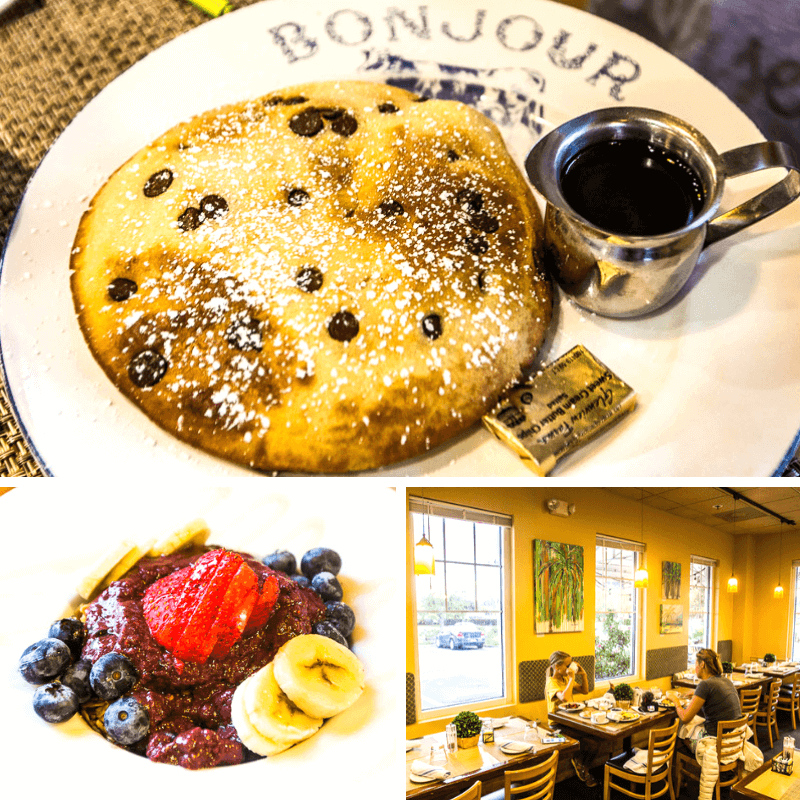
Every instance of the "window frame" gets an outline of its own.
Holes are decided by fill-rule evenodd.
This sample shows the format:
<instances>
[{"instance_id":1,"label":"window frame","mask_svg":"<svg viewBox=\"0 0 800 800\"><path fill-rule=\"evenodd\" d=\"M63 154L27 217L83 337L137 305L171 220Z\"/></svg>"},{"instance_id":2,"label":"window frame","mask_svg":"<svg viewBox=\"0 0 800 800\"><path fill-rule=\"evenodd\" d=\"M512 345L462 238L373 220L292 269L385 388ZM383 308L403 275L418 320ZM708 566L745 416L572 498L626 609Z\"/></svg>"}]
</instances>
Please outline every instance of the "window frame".
<instances>
[{"instance_id":1,"label":"window frame","mask_svg":"<svg viewBox=\"0 0 800 800\"><path fill-rule=\"evenodd\" d=\"M501 568L503 594L501 616L504 664L503 671L504 696L478 702L438 707L426 711L422 709L421 698L422 677L420 668L417 596L417 581L427 579L424 575L414 575L413 557L407 567L413 589L410 600L413 630L415 689L415 710L417 723L452 717L461 711L471 710L496 709L516 705L518 689L514 680L514 667L516 660L514 629L514 557L513 516L461 505L409 495L408 512L408 535L410 551L413 555L415 543L422 534L414 529L413 513L420 513L421 506L430 516L495 524L501 528Z\"/></svg>"},{"instance_id":2,"label":"window frame","mask_svg":"<svg viewBox=\"0 0 800 800\"><path fill-rule=\"evenodd\" d=\"M717 609L717 595L716 588L718 577L718 561L701 556L691 555L689 562L690 569L689 582L689 598L687 620L687 665L693 665L697 651L692 652L692 645L689 640L692 615L691 600L692 578L692 566L696 564L710 568L709 580L707 588L708 608L707 614L708 620L708 642L705 646L716 651L716 647L714 647Z\"/></svg>"},{"instance_id":3,"label":"window frame","mask_svg":"<svg viewBox=\"0 0 800 800\"><path fill-rule=\"evenodd\" d=\"M597 636L597 621L598 613L604 614L609 612L598 612L597 593L596 587L599 574L597 556L597 547L602 547L628 550L634 553L634 577L636 570L646 566L646 544L605 534L597 533L595 539L595 568L594 572L595 590L594 631L595 649L595 688L622 680L636 681L642 678L642 666L644 662L645 618L646 614L642 612L646 607L646 589L633 586L635 608L632 612L635 627L634 632L635 639L632 647L633 663L633 670L630 674L608 677L598 678L596 671L598 641Z\"/></svg>"}]
</instances>

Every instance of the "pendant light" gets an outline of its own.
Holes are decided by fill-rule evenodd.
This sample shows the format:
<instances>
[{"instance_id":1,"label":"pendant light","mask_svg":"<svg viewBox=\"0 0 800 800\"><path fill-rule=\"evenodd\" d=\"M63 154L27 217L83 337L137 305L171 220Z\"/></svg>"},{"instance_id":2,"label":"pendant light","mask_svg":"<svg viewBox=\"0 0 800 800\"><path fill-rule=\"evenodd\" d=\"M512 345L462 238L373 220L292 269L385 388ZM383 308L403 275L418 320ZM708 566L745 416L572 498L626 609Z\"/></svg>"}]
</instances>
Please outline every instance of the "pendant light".
<instances>
[{"instance_id":1,"label":"pendant light","mask_svg":"<svg viewBox=\"0 0 800 800\"><path fill-rule=\"evenodd\" d=\"M634 578L634 586L637 588L648 588L649 578L648 572L644 566L640 566L640 568L636 570ZM643 546L643 487L641 490L641 499L640 501L641 515L640 538Z\"/></svg>"},{"instance_id":2,"label":"pendant light","mask_svg":"<svg viewBox=\"0 0 800 800\"><path fill-rule=\"evenodd\" d=\"M783 523L781 520L780 537L780 544L778 572L778 584L774 590L774 596L776 599L780 599L784 597L784 589L781 584L780 579L780 571L782 560L782 539Z\"/></svg>"},{"instance_id":3,"label":"pendant light","mask_svg":"<svg viewBox=\"0 0 800 800\"><path fill-rule=\"evenodd\" d=\"M415 544L414 559L414 571L416 575L435 575L435 567L434 548L430 540L430 515L425 513L425 503L423 494L423 529L421 539ZM427 537L425 530L427 520Z\"/></svg>"},{"instance_id":4,"label":"pendant light","mask_svg":"<svg viewBox=\"0 0 800 800\"><path fill-rule=\"evenodd\" d=\"M733 557L732 562L731 570L732 568L731 576L728 580L727 585L727 592L733 594L738 592L738 581L734 574ZM735 543L736 523L736 496L734 496L734 504L733 527L734 541Z\"/></svg>"}]
</instances>

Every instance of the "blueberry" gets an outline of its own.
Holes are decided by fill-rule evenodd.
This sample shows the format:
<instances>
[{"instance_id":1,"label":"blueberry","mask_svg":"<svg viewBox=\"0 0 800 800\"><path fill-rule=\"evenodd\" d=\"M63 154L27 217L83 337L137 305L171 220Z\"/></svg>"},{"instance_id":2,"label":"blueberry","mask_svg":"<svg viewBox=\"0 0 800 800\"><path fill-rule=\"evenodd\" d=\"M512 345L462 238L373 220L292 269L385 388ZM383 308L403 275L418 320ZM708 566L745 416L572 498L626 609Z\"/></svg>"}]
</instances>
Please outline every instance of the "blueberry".
<instances>
[{"instance_id":1,"label":"blueberry","mask_svg":"<svg viewBox=\"0 0 800 800\"><path fill-rule=\"evenodd\" d=\"M39 641L25 649L19 661L19 670L23 678L31 684L44 684L60 674L71 663L71 654L68 645L59 639L53 638L47 638Z\"/></svg>"},{"instance_id":2,"label":"blueberry","mask_svg":"<svg viewBox=\"0 0 800 800\"><path fill-rule=\"evenodd\" d=\"M79 708L79 702L76 694L72 689L59 683L52 682L41 686L35 691L33 699L33 706L36 713L47 722L54 723L64 722L72 717Z\"/></svg>"},{"instance_id":3,"label":"blueberry","mask_svg":"<svg viewBox=\"0 0 800 800\"><path fill-rule=\"evenodd\" d=\"M310 588L311 584L310 580L304 575L294 575L290 578L304 588Z\"/></svg>"},{"instance_id":4,"label":"blueberry","mask_svg":"<svg viewBox=\"0 0 800 800\"><path fill-rule=\"evenodd\" d=\"M130 690L138 680L138 676L130 660L122 654L113 652L100 657L94 664L90 673L90 683L93 690L101 699L110 701L118 698Z\"/></svg>"},{"instance_id":5,"label":"blueberry","mask_svg":"<svg viewBox=\"0 0 800 800\"><path fill-rule=\"evenodd\" d=\"M311 584L311 588L318 593L323 600L328 601L337 601L342 599L343 591L341 586L336 576L329 572L324 571L316 574L312 579Z\"/></svg>"},{"instance_id":6,"label":"blueberry","mask_svg":"<svg viewBox=\"0 0 800 800\"><path fill-rule=\"evenodd\" d=\"M333 623L327 620L324 620L314 625L313 633L330 638L347 648L348 646L347 639L342 635Z\"/></svg>"},{"instance_id":7,"label":"blueberry","mask_svg":"<svg viewBox=\"0 0 800 800\"><path fill-rule=\"evenodd\" d=\"M351 608L345 603L338 601L330 601L325 603L326 609L326 617L337 629L343 637L349 637L353 630L355 625L355 614Z\"/></svg>"},{"instance_id":8,"label":"blueberry","mask_svg":"<svg viewBox=\"0 0 800 800\"><path fill-rule=\"evenodd\" d=\"M61 678L61 683L74 691L78 699L79 703L83 704L93 697L93 693L90 681L90 674L92 667L92 662L88 659L82 659L67 667Z\"/></svg>"},{"instance_id":9,"label":"blueberry","mask_svg":"<svg viewBox=\"0 0 800 800\"><path fill-rule=\"evenodd\" d=\"M341 568L341 557L333 550L328 548L319 547L306 551L301 560L301 570L304 575L310 579L319 573L324 571L330 573L334 576L338 574Z\"/></svg>"},{"instance_id":10,"label":"blueberry","mask_svg":"<svg viewBox=\"0 0 800 800\"><path fill-rule=\"evenodd\" d=\"M294 555L288 551L282 550L273 552L273 553L262 558L262 563L274 570L280 571L288 575L293 576L297 571L297 563Z\"/></svg>"},{"instance_id":11,"label":"blueberry","mask_svg":"<svg viewBox=\"0 0 800 800\"><path fill-rule=\"evenodd\" d=\"M51 626L48 635L49 637L58 639L66 643L69 647L74 659L79 659L83 644L85 633L83 624L78 620L74 618L66 618L54 622Z\"/></svg>"},{"instance_id":12,"label":"blueberry","mask_svg":"<svg viewBox=\"0 0 800 800\"><path fill-rule=\"evenodd\" d=\"M112 740L118 744L125 746L131 745L143 739L148 733L150 729L150 721L147 709L134 698L129 696L118 699L107 708L104 715L104 725L107 733Z\"/></svg>"}]
</instances>

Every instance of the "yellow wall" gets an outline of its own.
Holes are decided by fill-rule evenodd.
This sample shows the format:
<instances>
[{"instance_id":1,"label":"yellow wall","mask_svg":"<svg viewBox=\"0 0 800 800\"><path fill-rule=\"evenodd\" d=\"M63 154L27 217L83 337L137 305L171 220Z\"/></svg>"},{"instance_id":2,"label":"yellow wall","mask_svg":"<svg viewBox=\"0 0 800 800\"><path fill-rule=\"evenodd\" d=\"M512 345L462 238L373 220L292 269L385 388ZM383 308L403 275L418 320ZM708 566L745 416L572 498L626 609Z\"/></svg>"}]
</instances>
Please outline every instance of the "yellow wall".
<instances>
[{"instance_id":1,"label":"yellow wall","mask_svg":"<svg viewBox=\"0 0 800 800\"><path fill-rule=\"evenodd\" d=\"M427 487L423 490L409 488L406 494L451 502L512 515L514 519L513 552L513 641L515 646L513 676L515 697L519 662L547 658L553 650L564 650L574 655L592 655L594 651L594 585L595 537L599 533L636 541L641 539L641 507L639 501L632 501L599 488L499 488ZM646 558L650 576L650 588L645 590L644 649L653 649L686 645L688 641L689 582L689 558L694 555L717 559L717 625L714 641L737 638L732 625L734 598L724 591L734 555L733 536L646 506L644 512L644 542L647 548ZM532 565L532 541L538 538L582 545L585 559L585 626L583 632L541 635L533 634ZM660 635L661 560L679 561L682 565L681 602L684 606L684 630L682 634ZM409 567L407 591L407 672L416 674L414 642L415 632L411 601L414 577ZM545 702L541 701L498 708L488 711L489 716L516 713L532 718L546 718ZM577 513L567 518L550 515L543 506L551 496L575 504ZM441 720L409 726L407 733L411 737L442 729ZM407 564L413 563L413 537L408 531ZM663 688L669 687L669 678L656 682ZM643 652L639 671L644 674Z\"/></svg>"}]
</instances>

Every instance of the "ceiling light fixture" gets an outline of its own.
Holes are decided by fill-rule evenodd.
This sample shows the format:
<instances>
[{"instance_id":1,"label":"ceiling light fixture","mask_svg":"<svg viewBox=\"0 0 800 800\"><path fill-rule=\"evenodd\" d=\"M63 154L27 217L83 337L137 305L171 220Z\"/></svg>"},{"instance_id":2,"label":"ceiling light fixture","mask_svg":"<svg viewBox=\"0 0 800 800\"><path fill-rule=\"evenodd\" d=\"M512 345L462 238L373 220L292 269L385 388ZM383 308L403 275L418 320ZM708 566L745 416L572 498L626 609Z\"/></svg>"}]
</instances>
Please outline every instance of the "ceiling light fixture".
<instances>
[{"instance_id":1,"label":"ceiling light fixture","mask_svg":"<svg viewBox=\"0 0 800 800\"><path fill-rule=\"evenodd\" d=\"M422 538L415 544L414 559L414 571L416 575L429 575L433 576L435 573L435 555L434 548L430 540L430 514L425 512L426 507L423 494L423 505ZM427 537L425 530L427 520Z\"/></svg>"},{"instance_id":2,"label":"ceiling light fixture","mask_svg":"<svg viewBox=\"0 0 800 800\"><path fill-rule=\"evenodd\" d=\"M779 563L778 566L778 584L774 590L774 596L776 599L780 599L784 597L784 589L781 584L780 579L780 575L782 559L782 552L783 524L781 521L780 538Z\"/></svg>"},{"instance_id":3,"label":"ceiling light fixture","mask_svg":"<svg viewBox=\"0 0 800 800\"><path fill-rule=\"evenodd\" d=\"M637 588L647 588L649 581L649 577L647 569L642 564L639 569L636 570L634 578L634 586ZM640 503L641 513L640 536L641 542L643 546L643 487L641 490L641 498ZM642 559L644 554L642 553Z\"/></svg>"},{"instance_id":4,"label":"ceiling light fixture","mask_svg":"<svg viewBox=\"0 0 800 800\"><path fill-rule=\"evenodd\" d=\"M734 569L733 558L732 556L731 576L728 580L727 585L727 592L733 594L738 592L738 581L734 574ZM734 549L735 547L736 521L736 508L737 496L734 496L733 532L734 536Z\"/></svg>"}]
</instances>

